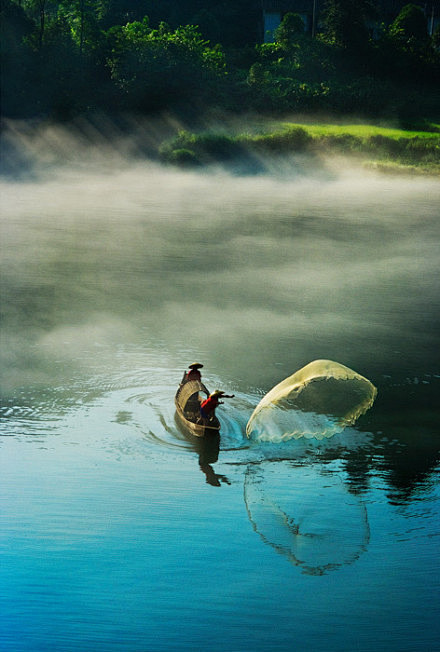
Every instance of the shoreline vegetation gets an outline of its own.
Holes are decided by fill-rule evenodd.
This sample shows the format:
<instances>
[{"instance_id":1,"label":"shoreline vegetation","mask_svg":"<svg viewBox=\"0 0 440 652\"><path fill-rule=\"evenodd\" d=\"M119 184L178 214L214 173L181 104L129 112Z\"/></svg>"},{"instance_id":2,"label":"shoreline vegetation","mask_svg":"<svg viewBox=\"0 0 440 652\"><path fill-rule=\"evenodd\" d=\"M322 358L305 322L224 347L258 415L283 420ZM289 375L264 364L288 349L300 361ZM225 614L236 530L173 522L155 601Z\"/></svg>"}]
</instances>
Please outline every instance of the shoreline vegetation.
<instances>
[{"instance_id":1,"label":"shoreline vegetation","mask_svg":"<svg viewBox=\"0 0 440 652\"><path fill-rule=\"evenodd\" d=\"M180 130L176 136L162 144L159 150L160 159L164 162L182 167L221 166L258 172L264 160L288 158L300 155L318 162L318 158L348 158L356 165L385 173L440 176L440 123L425 123L422 129L402 129L364 124L311 123L271 122L269 128L263 127L240 133L233 133L223 130L206 130L199 132Z\"/></svg>"},{"instance_id":2,"label":"shoreline vegetation","mask_svg":"<svg viewBox=\"0 0 440 652\"><path fill-rule=\"evenodd\" d=\"M61 123L53 120L6 120L1 123L2 153L0 164L0 175L18 179L30 173L41 160L45 166L57 166L67 162L87 159L94 149L127 159L151 161L182 169L210 171L222 170L236 174L290 173L295 170L300 173L331 172L340 169L354 168L388 174L400 175L440 177L440 122L426 122L406 128L355 121L351 117L329 116L298 116L287 119L271 119L264 115L228 116L209 115L202 121L186 121L166 113L152 117L128 114L116 116L100 113Z\"/></svg>"},{"instance_id":3,"label":"shoreline vegetation","mask_svg":"<svg viewBox=\"0 0 440 652\"><path fill-rule=\"evenodd\" d=\"M32 0L2 0L0 8L0 128L5 136L12 121L37 127L50 123L76 129L81 120L94 126L101 116L123 130L126 116L153 123L158 116L171 115L180 126L161 132L161 141L144 154L167 163L186 167L219 165L248 172L263 170L265 165L301 155L303 165L324 166L331 157L350 157L351 163L391 172L438 174L440 170L440 26L437 13L429 13L425 3L394 2L392 13L376 0L327 0L319 5L315 32L299 13L286 12L273 33L264 32L264 6L255 0L211 3L196 0L158 2L154 0L36 2ZM10 143L5 139L14 159L17 142Z\"/></svg>"}]
</instances>

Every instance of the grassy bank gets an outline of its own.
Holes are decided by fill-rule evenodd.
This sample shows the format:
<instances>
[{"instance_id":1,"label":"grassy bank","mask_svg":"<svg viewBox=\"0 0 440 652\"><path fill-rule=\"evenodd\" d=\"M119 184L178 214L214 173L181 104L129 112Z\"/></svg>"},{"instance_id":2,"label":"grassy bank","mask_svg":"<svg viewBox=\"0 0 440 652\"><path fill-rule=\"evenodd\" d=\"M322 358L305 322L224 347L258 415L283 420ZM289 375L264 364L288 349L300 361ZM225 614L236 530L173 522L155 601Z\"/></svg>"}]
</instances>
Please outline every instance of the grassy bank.
<instances>
[{"instance_id":1,"label":"grassy bank","mask_svg":"<svg viewBox=\"0 0 440 652\"><path fill-rule=\"evenodd\" d=\"M182 131L172 140L163 145L160 153L163 160L178 165L189 165L232 164L240 160L254 166L265 157L284 157L300 153L316 157L344 156L356 159L358 164L389 172L402 173L440 175L440 125L432 123L423 125L423 129L400 129L362 124L329 124L325 123L303 124L287 122L272 123L269 128L234 134L206 131L199 133L193 133Z\"/></svg>"}]
</instances>

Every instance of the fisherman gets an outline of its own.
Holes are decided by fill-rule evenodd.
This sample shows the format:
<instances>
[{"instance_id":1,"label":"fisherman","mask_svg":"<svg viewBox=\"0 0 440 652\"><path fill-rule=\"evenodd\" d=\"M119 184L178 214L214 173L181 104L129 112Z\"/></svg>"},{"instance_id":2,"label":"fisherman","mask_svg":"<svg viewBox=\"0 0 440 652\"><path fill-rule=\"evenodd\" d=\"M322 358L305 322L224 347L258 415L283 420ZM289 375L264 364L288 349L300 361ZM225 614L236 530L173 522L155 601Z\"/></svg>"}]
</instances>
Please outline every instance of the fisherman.
<instances>
[{"instance_id":1,"label":"fisherman","mask_svg":"<svg viewBox=\"0 0 440 652\"><path fill-rule=\"evenodd\" d=\"M221 398L234 398L235 395L227 395L224 391L220 390L216 390L210 394L208 398L202 402L200 408L200 412L202 419L206 421L215 418L215 409L224 402L219 399Z\"/></svg>"},{"instance_id":2,"label":"fisherman","mask_svg":"<svg viewBox=\"0 0 440 652\"><path fill-rule=\"evenodd\" d=\"M196 362L189 365L189 371L185 372L182 380L182 384L191 381L195 380L201 382L201 374L199 370L200 368L204 368L202 364Z\"/></svg>"}]
</instances>

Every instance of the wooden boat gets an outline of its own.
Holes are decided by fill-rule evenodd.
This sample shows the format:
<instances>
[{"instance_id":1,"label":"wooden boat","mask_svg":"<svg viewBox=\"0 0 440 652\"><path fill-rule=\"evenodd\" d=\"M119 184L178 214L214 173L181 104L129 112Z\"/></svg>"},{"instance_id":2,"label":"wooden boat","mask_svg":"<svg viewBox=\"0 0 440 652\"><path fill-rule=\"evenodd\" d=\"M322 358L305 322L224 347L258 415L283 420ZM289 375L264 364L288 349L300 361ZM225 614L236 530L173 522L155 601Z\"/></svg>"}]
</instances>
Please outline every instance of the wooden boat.
<instances>
[{"instance_id":1,"label":"wooden boat","mask_svg":"<svg viewBox=\"0 0 440 652\"><path fill-rule=\"evenodd\" d=\"M201 402L205 399L199 394L205 394L208 398L209 392L205 385L199 381L193 380L181 384L178 389L175 398L176 412L183 427L193 435L200 437L211 434L219 433L220 427L220 422L216 416L206 421L201 420L200 409Z\"/></svg>"}]
</instances>

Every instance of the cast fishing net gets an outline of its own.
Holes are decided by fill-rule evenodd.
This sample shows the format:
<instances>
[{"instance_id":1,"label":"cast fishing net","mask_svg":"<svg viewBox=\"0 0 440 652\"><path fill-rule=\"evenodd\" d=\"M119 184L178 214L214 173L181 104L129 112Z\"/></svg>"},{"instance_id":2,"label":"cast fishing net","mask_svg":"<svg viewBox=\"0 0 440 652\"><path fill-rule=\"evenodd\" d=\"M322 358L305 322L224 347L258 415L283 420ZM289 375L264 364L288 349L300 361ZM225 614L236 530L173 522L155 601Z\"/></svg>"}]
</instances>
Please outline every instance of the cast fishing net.
<instances>
[{"instance_id":1,"label":"cast fishing net","mask_svg":"<svg viewBox=\"0 0 440 652\"><path fill-rule=\"evenodd\" d=\"M248 437L256 440L277 442L300 437L321 439L330 437L352 424L371 407L378 391L369 380L342 364L329 360L317 360L310 363L274 387L263 398L254 410L247 424L246 433Z\"/></svg>"}]
</instances>

